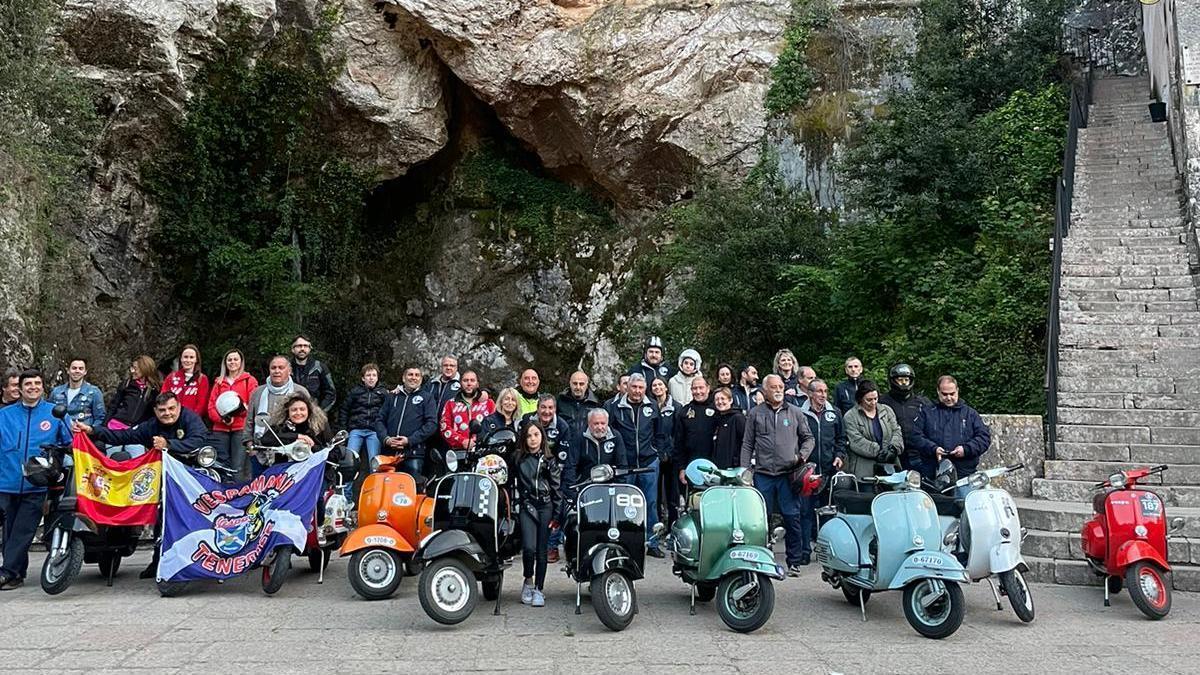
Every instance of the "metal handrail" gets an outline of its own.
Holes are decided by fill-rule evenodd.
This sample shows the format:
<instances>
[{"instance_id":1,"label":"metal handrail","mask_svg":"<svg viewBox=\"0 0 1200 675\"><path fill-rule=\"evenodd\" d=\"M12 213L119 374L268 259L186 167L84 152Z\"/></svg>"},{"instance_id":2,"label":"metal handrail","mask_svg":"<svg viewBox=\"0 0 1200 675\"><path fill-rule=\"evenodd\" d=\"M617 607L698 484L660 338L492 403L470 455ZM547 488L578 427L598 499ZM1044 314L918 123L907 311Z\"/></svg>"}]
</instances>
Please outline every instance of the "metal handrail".
<instances>
[{"instance_id":1,"label":"metal handrail","mask_svg":"<svg viewBox=\"0 0 1200 675\"><path fill-rule=\"evenodd\" d=\"M1079 130L1087 127L1089 110L1092 100L1093 77L1094 69L1089 63L1083 75L1072 83L1068 119L1068 128L1061 173L1056 183L1055 224L1051 242L1052 258L1052 272L1049 309L1047 324L1045 387L1047 406L1047 459L1055 459L1057 435L1058 352L1060 329L1059 316L1062 269L1062 250L1070 229L1074 189L1076 156ZM1084 45L1091 45L1088 40Z\"/></svg>"}]
</instances>

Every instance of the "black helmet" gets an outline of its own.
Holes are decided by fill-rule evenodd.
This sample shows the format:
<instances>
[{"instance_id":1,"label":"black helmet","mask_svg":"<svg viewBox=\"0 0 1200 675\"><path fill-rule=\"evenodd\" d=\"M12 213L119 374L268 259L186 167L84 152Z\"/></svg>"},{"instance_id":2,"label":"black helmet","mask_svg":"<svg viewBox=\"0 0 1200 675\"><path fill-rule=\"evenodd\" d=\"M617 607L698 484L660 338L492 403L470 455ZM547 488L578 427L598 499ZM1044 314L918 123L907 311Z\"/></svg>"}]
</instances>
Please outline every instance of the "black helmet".
<instances>
[{"instance_id":1,"label":"black helmet","mask_svg":"<svg viewBox=\"0 0 1200 675\"><path fill-rule=\"evenodd\" d=\"M908 392L912 390L915 384L915 373L911 366L905 363L897 363L889 370L889 384L891 389L895 390ZM896 381L902 377L907 377L908 381L907 385L902 386Z\"/></svg>"},{"instance_id":2,"label":"black helmet","mask_svg":"<svg viewBox=\"0 0 1200 675\"><path fill-rule=\"evenodd\" d=\"M27 481L31 484L38 487L49 487L58 483L62 477L62 467L54 456L37 455L29 458L22 467L22 472Z\"/></svg>"}]
</instances>

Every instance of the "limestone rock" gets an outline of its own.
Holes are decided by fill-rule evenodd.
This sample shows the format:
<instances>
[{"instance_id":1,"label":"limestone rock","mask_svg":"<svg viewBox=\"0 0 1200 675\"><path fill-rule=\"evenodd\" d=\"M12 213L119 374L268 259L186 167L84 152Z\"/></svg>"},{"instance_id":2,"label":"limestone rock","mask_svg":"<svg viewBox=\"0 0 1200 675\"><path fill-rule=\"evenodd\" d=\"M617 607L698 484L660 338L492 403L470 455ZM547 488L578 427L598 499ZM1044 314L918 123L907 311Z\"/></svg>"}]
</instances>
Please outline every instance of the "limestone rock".
<instances>
[{"instance_id":1,"label":"limestone rock","mask_svg":"<svg viewBox=\"0 0 1200 675\"><path fill-rule=\"evenodd\" d=\"M531 145L546 166L564 176L595 184L621 205L639 207L679 197L699 170L740 176L756 163L766 123L763 100L789 11L788 0L594 2L534 0L389 0L384 11L399 33L414 28L429 39L451 70L491 107L514 135Z\"/></svg>"}]
</instances>

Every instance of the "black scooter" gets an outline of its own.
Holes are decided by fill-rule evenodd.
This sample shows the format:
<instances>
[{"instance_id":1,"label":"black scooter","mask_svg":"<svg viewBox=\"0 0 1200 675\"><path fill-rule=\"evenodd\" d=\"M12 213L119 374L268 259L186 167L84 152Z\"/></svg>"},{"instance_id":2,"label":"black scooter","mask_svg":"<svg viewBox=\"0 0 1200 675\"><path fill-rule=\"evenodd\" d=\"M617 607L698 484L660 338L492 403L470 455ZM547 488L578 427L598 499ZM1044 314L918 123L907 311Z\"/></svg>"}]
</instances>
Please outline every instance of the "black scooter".
<instances>
[{"instance_id":1,"label":"black scooter","mask_svg":"<svg viewBox=\"0 0 1200 675\"><path fill-rule=\"evenodd\" d=\"M592 468L588 480L570 487L578 489L574 510L567 518L564 572L576 582L575 614L581 614L581 585L589 584L592 605L599 620L610 630L620 631L629 626L638 610L633 582L644 577L646 500L640 489L632 485L611 483L615 478L650 472L652 468L616 469L608 465L599 465Z\"/></svg>"},{"instance_id":2,"label":"black scooter","mask_svg":"<svg viewBox=\"0 0 1200 675\"><path fill-rule=\"evenodd\" d=\"M483 598L496 601L494 613L499 614L503 574L509 566L508 560L520 552L518 501L506 481L500 482L476 468L474 472L457 471L460 463L483 462L490 456L509 457L516 444L515 432L505 429L492 434L483 447L464 453L447 451L443 458L450 473L436 480L428 491L435 500L432 517L433 531L414 554L414 561L423 566L418 585L418 597L423 610L436 622L447 625L458 624L471 615L478 601L478 586L482 586Z\"/></svg>"}]
</instances>

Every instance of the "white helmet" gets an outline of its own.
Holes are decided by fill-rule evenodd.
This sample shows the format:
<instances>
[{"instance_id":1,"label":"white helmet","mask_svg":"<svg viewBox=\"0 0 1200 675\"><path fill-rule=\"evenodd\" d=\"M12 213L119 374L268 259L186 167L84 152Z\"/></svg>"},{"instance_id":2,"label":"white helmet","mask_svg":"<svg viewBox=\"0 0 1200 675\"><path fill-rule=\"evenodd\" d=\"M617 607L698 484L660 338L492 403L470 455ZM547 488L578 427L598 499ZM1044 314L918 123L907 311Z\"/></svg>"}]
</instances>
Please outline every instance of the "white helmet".
<instances>
[{"instance_id":1,"label":"white helmet","mask_svg":"<svg viewBox=\"0 0 1200 675\"><path fill-rule=\"evenodd\" d=\"M476 473L490 476L498 484L503 485L507 483L508 477L507 465L504 459L498 455L490 454L481 458L478 462L476 468Z\"/></svg>"},{"instance_id":2,"label":"white helmet","mask_svg":"<svg viewBox=\"0 0 1200 675\"><path fill-rule=\"evenodd\" d=\"M218 396L215 403L215 407L219 417L227 419L245 411L245 407L241 398L236 392L230 391L226 391Z\"/></svg>"}]
</instances>

